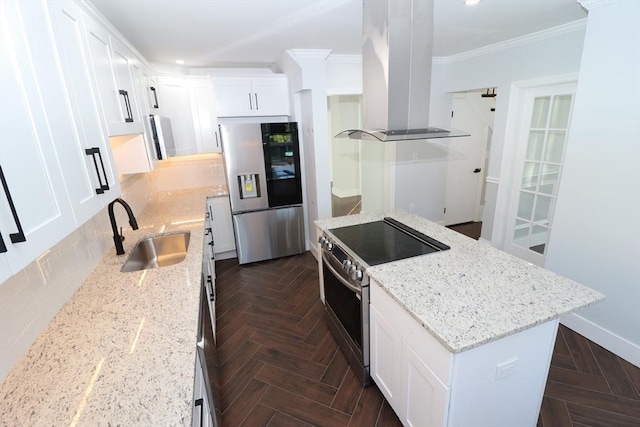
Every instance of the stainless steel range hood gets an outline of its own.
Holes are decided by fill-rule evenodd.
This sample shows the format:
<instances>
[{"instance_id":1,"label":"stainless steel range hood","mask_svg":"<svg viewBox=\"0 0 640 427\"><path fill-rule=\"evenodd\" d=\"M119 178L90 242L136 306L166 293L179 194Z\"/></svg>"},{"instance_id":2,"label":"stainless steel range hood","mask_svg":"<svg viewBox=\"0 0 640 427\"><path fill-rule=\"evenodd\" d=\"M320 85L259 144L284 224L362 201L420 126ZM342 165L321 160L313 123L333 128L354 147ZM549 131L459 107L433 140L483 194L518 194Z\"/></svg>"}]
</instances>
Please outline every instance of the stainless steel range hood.
<instances>
[{"instance_id":1,"label":"stainless steel range hood","mask_svg":"<svg viewBox=\"0 0 640 427\"><path fill-rule=\"evenodd\" d=\"M335 136L355 139L367 139L385 142L468 136L465 132L428 126L431 79L433 33L433 0L363 0L363 130L345 130Z\"/></svg>"}]
</instances>

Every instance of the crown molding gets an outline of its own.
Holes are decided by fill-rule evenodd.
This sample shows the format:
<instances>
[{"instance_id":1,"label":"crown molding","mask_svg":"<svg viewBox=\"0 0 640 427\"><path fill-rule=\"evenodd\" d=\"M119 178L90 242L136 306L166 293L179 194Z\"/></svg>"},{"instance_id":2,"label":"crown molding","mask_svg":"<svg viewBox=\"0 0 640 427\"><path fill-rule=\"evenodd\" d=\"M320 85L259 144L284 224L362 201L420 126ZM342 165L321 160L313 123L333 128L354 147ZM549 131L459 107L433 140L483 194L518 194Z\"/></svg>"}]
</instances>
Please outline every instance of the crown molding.
<instances>
[{"instance_id":1,"label":"crown molding","mask_svg":"<svg viewBox=\"0 0 640 427\"><path fill-rule=\"evenodd\" d=\"M578 2L582 7L588 11L595 8L611 3L612 3L617 0L578 0Z\"/></svg>"},{"instance_id":2,"label":"crown molding","mask_svg":"<svg viewBox=\"0 0 640 427\"><path fill-rule=\"evenodd\" d=\"M526 45L532 43L584 30L586 27L587 18L575 21L544 30L508 40L458 54L444 57L433 57L433 63L438 64L446 64L465 60ZM586 1L604 1L608 2L616 0L583 0Z\"/></svg>"},{"instance_id":3,"label":"crown molding","mask_svg":"<svg viewBox=\"0 0 640 427\"><path fill-rule=\"evenodd\" d=\"M363 60L362 55L358 55L334 54L330 54L327 60L334 63L355 64L361 64Z\"/></svg>"},{"instance_id":4,"label":"crown molding","mask_svg":"<svg viewBox=\"0 0 640 427\"><path fill-rule=\"evenodd\" d=\"M320 59L324 60L328 58L331 54L331 50L325 49L291 49L289 51L293 57L301 59Z\"/></svg>"}]
</instances>

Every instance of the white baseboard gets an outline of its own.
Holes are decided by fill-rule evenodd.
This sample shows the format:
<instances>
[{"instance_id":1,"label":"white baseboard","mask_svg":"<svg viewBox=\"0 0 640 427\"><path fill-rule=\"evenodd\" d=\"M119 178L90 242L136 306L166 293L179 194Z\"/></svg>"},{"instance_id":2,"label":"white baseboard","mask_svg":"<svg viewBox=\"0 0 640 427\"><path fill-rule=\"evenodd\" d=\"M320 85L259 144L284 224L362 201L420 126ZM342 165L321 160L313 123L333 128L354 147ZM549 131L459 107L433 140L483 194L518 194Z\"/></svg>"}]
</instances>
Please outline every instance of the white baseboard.
<instances>
[{"instance_id":1,"label":"white baseboard","mask_svg":"<svg viewBox=\"0 0 640 427\"><path fill-rule=\"evenodd\" d=\"M317 260L319 259L320 255L318 251L317 244L311 242L307 242L309 250L311 253L316 259Z\"/></svg>"},{"instance_id":2,"label":"white baseboard","mask_svg":"<svg viewBox=\"0 0 640 427\"><path fill-rule=\"evenodd\" d=\"M333 195L340 198L351 197L360 195L360 190L357 188L345 188L333 187L331 190Z\"/></svg>"},{"instance_id":3,"label":"white baseboard","mask_svg":"<svg viewBox=\"0 0 640 427\"><path fill-rule=\"evenodd\" d=\"M638 367L640 367L640 346L633 343L574 313L561 317L560 323L585 337Z\"/></svg>"},{"instance_id":4,"label":"white baseboard","mask_svg":"<svg viewBox=\"0 0 640 427\"><path fill-rule=\"evenodd\" d=\"M215 260L222 260L234 258L237 258L237 254L235 249L231 251L223 252L219 253L215 253Z\"/></svg>"}]
</instances>

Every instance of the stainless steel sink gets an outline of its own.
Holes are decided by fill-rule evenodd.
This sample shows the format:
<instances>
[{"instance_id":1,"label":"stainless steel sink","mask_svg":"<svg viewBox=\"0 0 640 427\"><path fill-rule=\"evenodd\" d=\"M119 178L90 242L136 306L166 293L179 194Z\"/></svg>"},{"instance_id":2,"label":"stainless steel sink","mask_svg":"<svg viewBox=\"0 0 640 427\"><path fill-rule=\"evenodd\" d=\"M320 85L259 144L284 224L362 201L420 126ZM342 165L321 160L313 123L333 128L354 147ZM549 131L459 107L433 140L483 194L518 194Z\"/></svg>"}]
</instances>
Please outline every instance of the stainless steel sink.
<instances>
[{"instance_id":1,"label":"stainless steel sink","mask_svg":"<svg viewBox=\"0 0 640 427\"><path fill-rule=\"evenodd\" d=\"M183 261L186 257L190 239L190 232L181 232L147 237L139 241L132 250L130 255L121 268L121 272L128 272L174 265Z\"/></svg>"}]
</instances>

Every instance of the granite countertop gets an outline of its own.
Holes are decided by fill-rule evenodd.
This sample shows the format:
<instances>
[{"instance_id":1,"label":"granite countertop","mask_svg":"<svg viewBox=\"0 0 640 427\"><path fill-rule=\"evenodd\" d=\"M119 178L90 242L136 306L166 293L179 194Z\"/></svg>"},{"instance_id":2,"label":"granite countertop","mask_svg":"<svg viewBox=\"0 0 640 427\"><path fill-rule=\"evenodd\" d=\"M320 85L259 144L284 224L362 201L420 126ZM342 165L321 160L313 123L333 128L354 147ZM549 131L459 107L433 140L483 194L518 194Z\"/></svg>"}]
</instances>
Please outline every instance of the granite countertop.
<instances>
[{"instance_id":1,"label":"granite countertop","mask_svg":"<svg viewBox=\"0 0 640 427\"><path fill-rule=\"evenodd\" d=\"M412 316L452 353L458 353L518 332L595 303L605 298L601 293L499 250L482 241L477 241L413 214L402 211L368 213L316 221L316 225L323 230L379 220L387 215L451 247L449 250L378 265L366 269L370 279L378 284Z\"/></svg>"},{"instance_id":2,"label":"granite countertop","mask_svg":"<svg viewBox=\"0 0 640 427\"><path fill-rule=\"evenodd\" d=\"M113 247L13 369L4 383L2 421L8 425L91 425L161 426L190 425L203 241L205 198L212 195L211 189L194 189L157 195L137 218L140 229L135 232L125 226L124 256L116 256ZM145 236L180 231L190 231L190 243L185 260L177 265L121 274L120 268L136 242Z\"/></svg>"}]
</instances>

